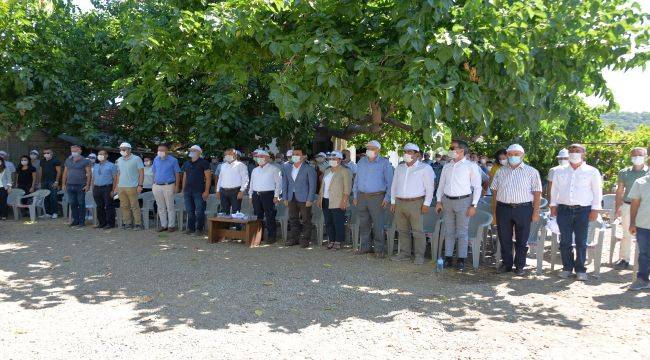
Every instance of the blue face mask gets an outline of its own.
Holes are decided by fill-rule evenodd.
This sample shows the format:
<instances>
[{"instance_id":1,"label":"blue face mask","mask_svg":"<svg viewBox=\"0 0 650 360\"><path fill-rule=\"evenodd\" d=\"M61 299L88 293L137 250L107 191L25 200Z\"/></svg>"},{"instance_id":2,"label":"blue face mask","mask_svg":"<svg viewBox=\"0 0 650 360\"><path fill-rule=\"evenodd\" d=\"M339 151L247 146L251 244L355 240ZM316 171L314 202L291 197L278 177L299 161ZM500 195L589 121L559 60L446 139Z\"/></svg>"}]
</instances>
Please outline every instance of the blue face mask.
<instances>
[{"instance_id":1,"label":"blue face mask","mask_svg":"<svg viewBox=\"0 0 650 360\"><path fill-rule=\"evenodd\" d=\"M508 159L509 164L512 165L519 165L517 164L521 163L521 157L519 156L509 156Z\"/></svg>"}]
</instances>

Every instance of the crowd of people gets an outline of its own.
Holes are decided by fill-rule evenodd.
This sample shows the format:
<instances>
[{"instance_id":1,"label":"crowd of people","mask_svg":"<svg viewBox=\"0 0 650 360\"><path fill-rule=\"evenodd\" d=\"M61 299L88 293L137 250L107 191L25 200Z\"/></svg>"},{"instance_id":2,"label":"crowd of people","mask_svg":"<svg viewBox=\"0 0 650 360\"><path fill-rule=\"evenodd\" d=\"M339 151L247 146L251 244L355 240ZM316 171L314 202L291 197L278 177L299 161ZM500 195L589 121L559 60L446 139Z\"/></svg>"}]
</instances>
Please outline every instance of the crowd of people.
<instances>
[{"instance_id":1,"label":"crowd of people","mask_svg":"<svg viewBox=\"0 0 650 360\"><path fill-rule=\"evenodd\" d=\"M490 201L501 249L499 272L524 276L531 223L540 220L543 192L550 207L550 216L556 219L560 232L560 249L563 267L558 276L583 281L587 279L585 264L589 221L594 221L602 209L603 185L601 173L587 163L587 149L579 143L558 151L558 164L549 171L544 188L540 172L525 162L525 149L517 143L497 152L492 159L469 152L468 143L455 139L447 152L432 159L415 144L409 143L403 147L402 161L395 167L387 158L380 155L381 147L378 141L367 142L365 151L357 162L352 161L349 150L320 153L309 160L302 148L293 148L285 154L259 149L250 154L254 164L241 162L241 153L233 148L225 150L223 159L206 160L200 145L194 145L188 150L189 160L181 162L172 155L167 144L160 144L154 157L134 155L130 143L119 144L120 156L113 164L105 150L83 157L79 146L73 145L62 164L50 149L43 149L43 159L36 149L27 156L22 156L18 167L9 161L7 153L0 151L0 218L7 218L7 195L14 185L28 194L39 188L52 190L45 203L47 216L57 217L57 195L59 188L66 193L71 209L71 226L83 227L86 223L85 193L91 191L97 206L97 229L115 228L116 202L118 198L123 229L143 230L139 199L141 192L153 191L159 220L158 232L173 232L177 230L174 198L177 193L183 193L188 220L186 233L202 235L204 231L206 202L212 192L218 197L221 213L233 214L242 211L242 201L250 201L255 216L263 222L268 234L264 242L273 243L277 240L276 218L277 206L282 202L288 209L290 231L285 245L308 247L312 240L312 205L322 209L329 249L339 250L345 239L346 210L353 205L358 213L360 245L357 254L375 253L375 257L424 264L426 244L422 215L434 211L443 216L445 241L444 266L453 267L454 250L457 256L455 267L463 272L468 251L468 227L482 196ZM624 269L630 266L631 241L635 236L639 250L637 279L630 287L635 290L650 288L648 278L650 267L650 176L647 163L647 148L634 148L631 153L631 165L618 172L615 213L621 217L624 233L616 269ZM384 225L386 208L393 214L399 238L398 255L388 254Z\"/></svg>"}]
</instances>

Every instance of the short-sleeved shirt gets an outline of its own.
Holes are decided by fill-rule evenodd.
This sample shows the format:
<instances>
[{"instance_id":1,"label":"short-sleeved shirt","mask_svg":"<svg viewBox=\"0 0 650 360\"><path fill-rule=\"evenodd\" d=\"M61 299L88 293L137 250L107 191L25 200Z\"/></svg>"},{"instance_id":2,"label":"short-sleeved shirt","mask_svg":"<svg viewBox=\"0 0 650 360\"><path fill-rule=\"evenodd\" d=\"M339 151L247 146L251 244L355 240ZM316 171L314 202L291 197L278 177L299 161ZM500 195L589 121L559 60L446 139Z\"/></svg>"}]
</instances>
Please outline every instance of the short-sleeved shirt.
<instances>
[{"instance_id":1,"label":"short-sleeved shirt","mask_svg":"<svg viewBox=\"0 0 650 360\"><path fill-rule=\"evenodd\" d=\"M42 160L40 164L42 169L42 181L45 183L49 183L57 181L57 174L56 167L61 166L61 162L55 158L48 160Z\"/></svg>"},{"instance_id":2,"label":"short-sleeved shirt","mask_svg":"<svg viewBox=\"0 0 650 360\"><path fill-rule=\"evenodd\" d=\"M631 200L629 194L632 186L637 179L643 177L649 173L649 168L646 164L641 170L637 171L632 166L622 169L618 174L618 182L622 182L625 188L624 197L624 201L629 203Z\"/></svg>"},{"instance_id":3,"label":"short-sleeved shirt","mask_svg":"<svg viewBox=\"0 0 650 360\"><path fill-rule=\"evenodd\" d=\"M205 190L205 171L210 171L210 163L203 158L200 158L195 161L188 160L183 164L182 169L185 173L186 177L186 182L184 190L186 192L198 192L203 193Z\"/></svg>"},{"instance_id":4,"label":"short-sleeved shirt","mask_svg":"<svg viewBox=\"0 0 650 360\"><path fill-rule=\"evenodd\" d=\"M518 204L532 202L534 198L533 193L542 191L541 181L539 173L536 169L523 163L515 168L508 166L501 167L496 173L490 186L491 191L497 191L496 200L499 202L509 204Z\"/></svg>"},{"instance_id":5,"label":"short-sleeved shirt","mask_svg":"<svg viewBox=\"0 0 650 360\"><path fill-rule=\"evenodd\" d=\"M31 187L33 179L32 176L36 171L36 168L30 165L25 170L21 165L17 170L17 187L24 190L27 193Z\"/></svg>"},{"instance_id":6,"label":"short-sleeved shirt","mask_svg":"<svg viewBox=\"0 0 650 360\"><path fill-rule=\"evenodd\" d=\"M649 174L637 179L632 186L629 193L630 198L636 200L640 200L640 204L635 221L637 227L645 229L650 229L650 174Z\"/></svg>"},{"instance_id":7,"label":"short-sleeved shirt","mask_svg":"<svg viewBox=\"0 0 650 360\"><path fill-rule=\"evenodd\" d=\"M124 156L118 158L116 164L119 172L118 187L137 187L139 184L139 170L144 169L144 165L142 159L136 155L131 154L127 160Z\"/></svg>"},{"instance_id":8,"label":"short-sleeved shirt","mask_svg":"<svg viewBox=\"0 0 650 360\"><path fill-rule=\"evenodd\" d=\"M66 159L65 163L65 167L67 170L67 177L66 184L75 185L86 185L87 180L86 171L85 169L91 165L90 161L84 158L80 158L78 161L74 161L71 156Z\"/></svg>"},{"instance_id":9,"label":"short-sleeved shirt","mask_svg":"<svg viewBox=\"0 0 650 360\"><path fill-rule=\"evenodd\" d=\"M164 184L175 183L176 179L176 174L181 172L180 167L176 158L170 155L166 155L164 159L158 156L154 157L152 168L154 174L153 183L160 185Z\"/></svg>"},{"instance_id":10,"label":"short-sleeved shirt","mask_svg":"<svg viewBox=\"0 0 650 360\"><path fill-rule=\"evenodd\" d=\"M103 163L99 162L93 165L92 171L93 179L93 184L96 186L104 186L113 184L114 180L114 177L117 173L117 167L112 163L108 161Z\"/></svg>"}]
</instances>

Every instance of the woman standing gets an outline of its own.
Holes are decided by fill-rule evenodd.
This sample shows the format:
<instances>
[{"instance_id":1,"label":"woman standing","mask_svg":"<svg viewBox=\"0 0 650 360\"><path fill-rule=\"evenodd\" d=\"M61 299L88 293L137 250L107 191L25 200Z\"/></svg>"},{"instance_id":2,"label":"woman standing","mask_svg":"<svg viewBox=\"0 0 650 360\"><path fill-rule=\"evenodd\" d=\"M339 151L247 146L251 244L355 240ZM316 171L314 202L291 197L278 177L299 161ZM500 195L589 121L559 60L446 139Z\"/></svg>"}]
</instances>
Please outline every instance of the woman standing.
<instances>
[{"instance_id":1,"label":"woman standing","mask_svg":"<svg viewBox=\"0 0 650 360\"><path fill-rule=\"evenodd\" d=\"M8 193L11 189L11 172L6 167L4 159L0 157L0 220L7 220L7 201Z\"/></svg>"},{"instance_id":2,"label":"woman standing","mask_svg":"<svg viewBox=\"0 0 650 360\"><path fill-rule=\"evenodd\" d=\"M320 188L319 195L318 205L323 211L325 226L329 240L328 249L333 249L338 250L345 238L345 212L348 206L352 183L352 177L350 171L341 165L343 157L340 152L334 150L328 157L329 168L325 170Z\"/></svg>"}]
</instances>

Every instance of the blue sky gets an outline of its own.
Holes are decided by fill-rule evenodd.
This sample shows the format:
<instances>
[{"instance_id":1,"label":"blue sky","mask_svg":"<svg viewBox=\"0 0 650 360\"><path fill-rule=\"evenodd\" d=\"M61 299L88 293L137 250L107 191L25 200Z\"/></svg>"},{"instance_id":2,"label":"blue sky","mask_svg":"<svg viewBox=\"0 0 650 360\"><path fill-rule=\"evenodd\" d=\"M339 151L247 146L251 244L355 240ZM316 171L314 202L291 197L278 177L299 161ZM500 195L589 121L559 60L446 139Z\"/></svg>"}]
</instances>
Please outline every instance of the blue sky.
<instances>
[{"instance_id":1,"label":"blue sky","mask_svg":"<svg viewBox=\"0 0 650 360\"><path fill-rule=\"evenodd\" d=\"M625 72L620 72L604 71L603 75L607 81L608 85L612 90L619 105L621 111L638 112L650 112L650 67L647 67L645 71L641 69L635 69ZM83 11L93 7L89 0L73 0ZM650 12L650 0L636 0L646 12ZM588 99L588 102L594 105L599 103L598 99Z\"/></svg>"}]
</instances>

